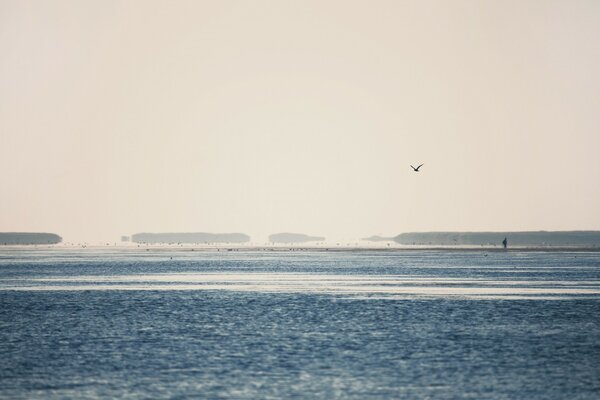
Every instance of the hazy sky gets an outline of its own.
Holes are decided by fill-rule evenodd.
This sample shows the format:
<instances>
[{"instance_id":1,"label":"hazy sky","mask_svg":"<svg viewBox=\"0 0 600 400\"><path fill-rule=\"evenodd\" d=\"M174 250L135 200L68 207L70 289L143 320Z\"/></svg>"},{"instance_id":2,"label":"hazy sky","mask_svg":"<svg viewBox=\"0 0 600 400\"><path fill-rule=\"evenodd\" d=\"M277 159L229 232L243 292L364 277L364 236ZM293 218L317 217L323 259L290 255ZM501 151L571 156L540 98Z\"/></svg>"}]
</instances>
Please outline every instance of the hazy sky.
<instances>
[{"instance_id":1,"label":"hazy sky","mask_svg":"<svg viewBox=\"0 0 600 400\"><path fill-rule=\"evenodd\" d=\"M118 240L120 235L144 231L246 232L259 242L275 231L292 231L325 236L333 240L431 230L507 230L600 229L600 1L322 1L0 1L0 231L47 231L59 233L66 241ZM410 164L425 163L419 174L411 172Z\"/></svg>"}]
</instances>

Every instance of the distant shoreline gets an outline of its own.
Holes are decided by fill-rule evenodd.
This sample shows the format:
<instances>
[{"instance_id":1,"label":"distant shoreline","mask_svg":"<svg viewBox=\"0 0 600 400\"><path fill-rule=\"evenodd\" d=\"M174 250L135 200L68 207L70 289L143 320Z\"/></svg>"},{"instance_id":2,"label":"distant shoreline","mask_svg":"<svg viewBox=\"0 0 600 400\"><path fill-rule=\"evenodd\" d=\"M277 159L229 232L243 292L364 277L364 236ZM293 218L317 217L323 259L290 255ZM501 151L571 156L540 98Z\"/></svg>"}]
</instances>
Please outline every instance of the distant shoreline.
<instances>
[{"instance_id":1,"label":"distant shoreline","mask_svg":"<svg viewBox=\"0 0 600 400\"><path fill-rule=\"evenodd\" d=\"M485 253L522 252L600 252L600 247L535 246L521 247L514 246L506 249L500 247L462 246L396 246L388 247L354 246L264 246L252 245L244 246L236 245L228 246L223 244L218 246L202 245L159 245L155 244L147 245L143 244L135 245L88 245L84 246L78 245L0 245L0 251L12 249L19 250L31 249L80 250L84 251L97 250L109 250L165 252L177 251L202 252L272 252L276 253L285 252L389 252L417 252L421 251L432 252L481 252Z\"/></svg>"}]
</instances>

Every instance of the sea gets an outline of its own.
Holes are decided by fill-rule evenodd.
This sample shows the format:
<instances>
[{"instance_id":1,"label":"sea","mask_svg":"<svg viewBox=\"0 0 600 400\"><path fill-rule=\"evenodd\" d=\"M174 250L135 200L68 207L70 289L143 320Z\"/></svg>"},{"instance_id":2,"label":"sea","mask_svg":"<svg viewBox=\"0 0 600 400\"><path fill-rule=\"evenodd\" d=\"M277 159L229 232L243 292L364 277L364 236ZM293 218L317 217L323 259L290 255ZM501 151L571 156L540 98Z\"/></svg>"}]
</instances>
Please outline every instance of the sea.
<instances>
[{"instance_id":1,"label":"sea","mask_svg":"<svg viewBox=\"0 0 600 400\"><path fill-rule=\"evenodd\" d=\"M600 399L600 252L571 251L403 250L293 251L275 250L111 247L87 249L37 246L0 248L0 398L14 399L117 398L144 399L530 399Z\"/></svg>"}]
</instances>

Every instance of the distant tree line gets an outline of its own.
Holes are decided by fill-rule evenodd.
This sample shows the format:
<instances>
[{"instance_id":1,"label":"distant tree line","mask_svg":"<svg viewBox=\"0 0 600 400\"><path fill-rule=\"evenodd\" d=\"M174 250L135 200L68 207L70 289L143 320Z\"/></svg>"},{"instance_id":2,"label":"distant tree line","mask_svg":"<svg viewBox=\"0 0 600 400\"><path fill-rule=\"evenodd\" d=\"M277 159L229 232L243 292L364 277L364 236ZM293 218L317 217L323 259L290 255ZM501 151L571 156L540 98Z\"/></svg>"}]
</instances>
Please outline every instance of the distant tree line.
<instances>
[{"instance_id":1,"label":"distant tree line","mask_svg":"<svg viewBox=\"0 0 600 400\"><path fill-rule=\"evenodd\" d=\"M413 232L400 234L393 238L394 241L403 245L501 245L505 237L509 245L524 246L564 246L593 247L600 246L600 231L531 231L529 232Z\"/></svg>"},{"instance_id":2,"label":"distant tree line","mask_svg":"<svg viewBox=\"0 0 600 400\"><path fill-rule=\"evenodd\" d=\"M52 233L42 233L20 232L0 232L0 245L26 245L49 244L55 244L59 243L63 240L59 235Z\"/></svg>"}]
</instances>

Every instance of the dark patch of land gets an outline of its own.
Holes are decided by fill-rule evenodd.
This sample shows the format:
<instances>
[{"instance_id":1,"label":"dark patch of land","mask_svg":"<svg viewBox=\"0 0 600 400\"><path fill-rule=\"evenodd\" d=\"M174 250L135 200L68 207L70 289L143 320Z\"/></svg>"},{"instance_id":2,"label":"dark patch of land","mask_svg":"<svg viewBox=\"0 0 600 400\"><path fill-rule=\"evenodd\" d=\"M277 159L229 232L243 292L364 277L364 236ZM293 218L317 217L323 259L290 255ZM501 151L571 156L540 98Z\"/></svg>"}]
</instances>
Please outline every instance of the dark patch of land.
<instances>
[{"instance_id":1,"label":"dark patch of land","mask_svg":"<svg viewBox=\"0 0 600 400\"><path fill-rule=\"evenodd\" d=\"M0 232L0 245L22 245L55 244L59 243L63 240L59 235L52 233L45 233L23 232Z\"/></svg>"},{"instance_id":2,"label":"dark patch of land","mask_svg":"<svg viewBox=\"0 0 600 400\"><path fill-rule=\"evenodd\" d=\"M413 232L400 234L392 239L397 243L403 245L444 246L486 246L501 245L504 238L507 238L509 247L513 246L530 247L539 247L554 246L571 248L574 247L600 247L600 231L532 231L512 232L509 231L505 232Z\"/></svg>"},{"instance_id":3,"label":"dark patch of land","mask_svg":"<svg viewBox=\"0 0 600 400\"><path fill-rule=\"evenodd\" d=\"M193 232L191 233L138 233L131 236L131 241L138 243L243 243L247 242L251 239L248 235L241 233L215 233Z\"/></svg>"}]
</instances>

